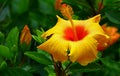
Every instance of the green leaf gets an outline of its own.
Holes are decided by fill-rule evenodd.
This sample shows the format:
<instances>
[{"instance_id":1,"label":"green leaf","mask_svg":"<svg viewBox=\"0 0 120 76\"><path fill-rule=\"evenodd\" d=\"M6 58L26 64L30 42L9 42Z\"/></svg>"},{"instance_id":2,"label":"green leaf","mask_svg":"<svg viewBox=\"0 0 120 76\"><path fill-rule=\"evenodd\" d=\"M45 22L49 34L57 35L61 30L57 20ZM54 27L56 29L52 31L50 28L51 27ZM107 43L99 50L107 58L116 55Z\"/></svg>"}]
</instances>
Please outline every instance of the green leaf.
<instances>
[{"instance_id":1,"label":"green leaf","mask_svg":"<svg viewBox=\"0 0 120 76\"><path fill-rule=\"evenodd\" d=\"M110 5L112 5L116 3L116 2L120 2L120 0L107 0L103 1L103 3L105 6Z\"/></svg>"},{"instance_id":2,"label":"green leaf","mask_svg":"<svg viewBox=\"0 0 120 76\"><path fill-rule=\"evenodd\" d=\"M48 74L53 73L55 73L54 68L54 66L52 65L48 65L48 66L44 68L48 73Z\"/></svg>"},{"instance_id":3,"label":"green leaf","mask_svg":"<svg viewBox=\"0 0 120 76\"><path fill-rule=\"evenodd\" d=\"M100 59L104 65L106 67L110 70L108 71L115 72L117 74L119 74L120 70L120 64L119 63L114 61L109 58L105 57L107 58L102 58Z\"/></svg>"},{"instance_id":4,"label":"green leaf","mask_svg":"<svg viewBox=\"0 0 120 76\"><path fill-rule=\"evenodd\" d=\"M45 42L45 39L42 38L41 35L43 34L44 30L42 28L41 31L37 29L36 31L35 31L36 35L32 35L33 38L34 38L35 41L39 42L39 43L42 43ZM36 36L37 35L37 36Z\"/></svg>"},{"instance_id":5,"label":"green leaf","mask_svg":"<svg viewBox=\"0 0 120 76\"><path fill-rule=\"evenodd\" d=\"M0 46L0 56L2 56L6 58L11 58L12 56L12 54L10 52L8 47L1 45Z\"/></svg>"},{"instance_id":6,"label":"green leaf","mask_svg":"<svg viewBox=\"0 0 120 76\"><path fill-rule=\"evenodd\" d=\"M53 7L54 3L54 0L38 0L39 6L40 13L41 12L45 14L53 14L54 12L54 5Z\"/></svg>"},{"instance_id":7,"label":"green leaf","mask_svg":"<svg viewBox=\"0 0 120 76\"><path fill-rule=\"evenodd\" d=\"M22 69L18 68L7 68L7 69L0 71L0 75L3 76L31 76L33 75L28 72Z\"/></svg>"},{"instance_id":8,"label":"green leaf","mask_svg":"<svg viewBox=\"0 0 120 76\"><path fill-rule=\"evenodd\" d=\"M37 52L44 55L48 58L50 59L48 60L52 60L50 54L47 52L40 49L37 49Z\"/></svg>"},{"instance_id":9,"label":"green leaf","mask_svg":"<svg viewBox=\"0 0 120 76\"><path fill-rule=\"evenodd\" d=\"M51 73L47 76L56 76L56 74L55 73Z\"/></svg>"},{"instance_id":10,"label":"green leaf","mask_svg":"<svg viewBox=\"0 0 120 76\"><path fill-rule=\"evenodd\" d=\"M16 27L12 29L9 33L6 39L6 46L11 50L9 51L14 52L18 51L18 43L19 31L17 27Z\"/></svg>"},{"instance_id":11,"label":"green leaf","mask_svg":"<svg viewBox=\"0 0 120 76\"><path fill-rule=\"evenodd\" d=\"M2 56L0 56L0 65L3 60Z\"/></svg>"},{"instance_id":12,"label":"green leaf","mask_svg":"<svg viewBox=\"0 0 120 76\"><path fill-rule=\"evenodd\" d=\"M56 76L56 74L54 70L54 66L52 65L48 65L48 66L44 68L48 73L48 76Z\"/></svg>"},{"instance_id":13,"label":"green leaf","mask_svg":"<svg viewBox=\"0 0 120 76\"><path fill-rule=\"evenodd\" d=\"M119 11L107 11L109 12L105 12L106 17L112 22L116 24L120 24L120 15Z\"/></svg>"},{"instance_id":14,"label":"green leaf","mask_svg":"<svg viewBox=\"0 0 120 76\"><path fill-rule=\"evenodd\" d=\"M1 5L0 10L1 8L0 13L0 30L8 31L5 29L8 27L12 20L11 21L10 10L8 6L6 6L2 7ZM5 1L1 4L6 5L3 3L7 3L7 0L3 0Z\"/></svg>"},{"instance_id":15,"label":"green leaf","mask_svg":"<svg viewBox=\"0 0 120 76\"><path fill-rule=\"evenodd\" d=\"M41 15L36 13L30 12L29 13L29 18L30 16L29 20L30 18L30 23L32 26L32 28L34 28L38 27L41 23L42 22L40 18L41 18Z\"/></svg>"},{"instance_id":16,"label":"green leaf","mask_svg":"<svg viewBox=\"0 0 120 76\"><path fill-rule=\"evenodd\" d=\"M0 70L2 70L6 68L7 66L7 65L6 61L3 61L0 65Z\"/></svg>"},{"instance_id":17,"label":"green leaf","mask_svg":"<svg viewBox=\"0 0 120 76\"><path fill-rule=\"evenodd\" d=\"M10 17L10 12L9 7L7 7L3 8L3 9L0 13L0 22L1 22Z\"/></svg>"},{"instance_id":18,"label":"green leaf","mask_svg":"<svg viewBox=\"0 0 120 76\"><path fill-rule=\"evenodd\" d=\"M37 36L41 36L44 32L44 31L41 27L41 30L38 30L37 28L36 32Z\"/></svg>"},{"instance_id":19,"label":"green leaf","mask_svg":"<svg viewBox=\"0 0 120 76\"><path fill-rule=\"evenodd\" d=\"M33 39L38 42L41 43L42 43L42 41L41 37L40 37L33 35L32 34Z\"/></svg>"},{"instance_id":20,"label":"green leaf","mask_svg":"<svg viewBox=\"0 0 120 76\"><path fill-rule=\"evenodd\" d=\"M102 69L100 65L96 63L92 63L87 65L88 66L82 66L78 63L74 63L70 66L69 70L72 72L86 72L97 71Z\"/></svg>"},{"instance_id":21,"label":"green leaf","mask_svg":"<svg viewBox=\"0 0 120 76\"><path fill-rule=\"evenodd\" d=\"M12 0L11 2L12 10L14 13L21 14L27 11L29 7L29 0Z\"/></svg>"},{"instance_id":22,"label":"green leaf","mask_svg":"<svg viewBox=\"0 0 120 76\"><path fill-rule=\"evenodd\" d=\"M38 62L39 63L47 65L52 64L51 60L43 54L35 52L26 52L25 55L26 55L32 59Z\"/></svg>"},{"instance_id":23,"label":"green leaf","mask_svg":"<svg viewBox=\"0 0 120 76\"><path fill-rule=\"evenodd\" d=\"M0 42L1 44L4 40L4 35L1 31L0 33Z\"/></svg>"},{"instance_id":24,"label":"green leaf","mask_svg":"<svg viewBox=\"0 0 120 76\"><path fill-rule=\"evenodd\" d=\"M6 0L0 0L1 3L5 1Z\"/></svg>"}]
</instances>

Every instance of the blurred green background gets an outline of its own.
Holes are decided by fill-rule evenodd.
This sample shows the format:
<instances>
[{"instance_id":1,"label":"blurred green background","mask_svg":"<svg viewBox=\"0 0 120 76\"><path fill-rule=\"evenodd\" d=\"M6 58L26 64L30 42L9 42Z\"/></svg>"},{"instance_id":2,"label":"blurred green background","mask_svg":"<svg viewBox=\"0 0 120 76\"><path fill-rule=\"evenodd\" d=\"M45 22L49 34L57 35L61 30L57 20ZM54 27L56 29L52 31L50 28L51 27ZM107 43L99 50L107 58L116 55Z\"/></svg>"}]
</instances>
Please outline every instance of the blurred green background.
<instances>
[{"instance_id":1,"label":"blurred green background","mask_svg":"<svg viewBox=\"0 0 120 76\"><path fill-rule=\"evenodd\" d=\"M53 67L50 65L46 64L47 61L45 60L47 55L48 60L50 56L46 53L42 52L40 52L40 57L38 53L37 54L36 51L40 51L36 48L40 43L33 39L32 38L31 45L28 47L24 47L24 49L21 49L21 46L19 42L20 38L19 38L21 31L26 24L27 24L30 29L32 35L37 35L36 31L41 33L41 31L38 31L42 29L46 31L47 30L55 25L57 21L56 15L63 17L60 12L55 10L55 0L0 0L0 76L55 76L53 72ZM63 3L69 4L73 9L74 11L73 19L86 19L100 13L102 18L100 23L102 26L102 24L106 23L110 26L114 26L118 28L120 31L120 0L63 0ZM101 53L100 54L101 59L96 62L100 65L99 69L97 65L91 65L87 67L75 67L79 65L77 64L76 64L70 67L70 72L71 76L120 76L120 38L116 43L111 46ZM25 60L21 67L19 65L24 57L25 57ZM29 56L27 57L23 54L28 51L31 51L36 53L28 53L25 55ZM101 11L98 9L101 2L103 7ZM26 48L30 48L28 49L26 51ZM43 62L38 59L43 60ZM46 56L42 56L42 55L46 55ZM34 57L36 57L38 58L34 58Z\"/></svg>"}]
</instances>

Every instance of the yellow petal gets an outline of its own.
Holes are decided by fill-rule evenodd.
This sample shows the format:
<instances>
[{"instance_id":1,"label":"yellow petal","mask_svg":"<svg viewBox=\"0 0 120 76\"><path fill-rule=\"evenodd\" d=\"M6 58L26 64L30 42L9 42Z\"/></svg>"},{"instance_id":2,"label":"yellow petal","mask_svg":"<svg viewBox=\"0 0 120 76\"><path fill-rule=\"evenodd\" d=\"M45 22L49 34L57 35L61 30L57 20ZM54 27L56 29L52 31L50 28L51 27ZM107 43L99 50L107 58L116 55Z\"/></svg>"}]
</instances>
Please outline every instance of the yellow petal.
<instances>
[{"instance_id":1,"label":"yellow petal","mask_svg":"<svg viewBox=\"0 0 120 76\"><path fill-rule=\"evenodd\" d=\"M95 34L93 35L98 34L104 33L103 29L102 28L99 23L100 19L100 15L97 15L89 19L85 20L73 20L75 26L81 26L85 27L85 31L86 29L89 33L90 34Z\"/></svg>"},{"instance_id":2,"label":"yellow petal","mask_svg":"<svg viewBox=\"0 0 120 76\"><path fill-rule=\"evenodd\" d=\"M42 35L43 38L48 38L46 37L52 35L50 34L55 34L64 35L64 31L66 27L72 27L70 22L67 20L65 20L61 18L58 16L57 15L58 21L55 26L44 33Z\"/></svg>"},{"instance_id":3,"label":"yellow petal","mask_svg":"<svg viewBox=\"0 0 120 76\"><path fill-rule=\"evenodd\" d=\"M53 55L54 60L57 61L61 61L62 62L68 59L67 55L68 45L68 41L64 40L60 35L55 35L57 34L54 35L49 39L45 42L39 46L38 47L38 48L46 51Z\"/></svg>"},{"instance_id":4,"label":"yellow petal","mask_svg":"<svg viewBox=\"0 0 120 76\"><path fill-rule=\"evenodd\" d=\"M76 61L80 63L82 65L86 65L91 62L95 60L97 57L97 52L98 54L97 47L97 42L94 38L90 37L86 37L86 38L80 41L76 42L71 42L71 47L69 57L70 55L70 59L72 62Z\"/></svg>"},{"instance_id":5,"label":"yellow petal","mask_svg":"<svg viewBox=\"0 0 120 76\"><path fill-rule=\"evenodd\" d=\"M101 18L100 14L99 14L89 19L96 23L99 23Z\"/></svg>"},{"instance_id":6,"label":"yellow petal","mask_svg":"<svg viewBox=\"0 0 120 76\"><path fill-rule=\"evenodd\" d=\"M88 30L90 34L99 34L104 33L103 29L102 28L99 24L100 23L94 23L90 21L86 21L85 26L86 30Z\"/></svg>"},{"instance_id":7,"label":"yellow petal","mask_svg":"<svg viewBox=\"0 0 120 76\"><path fill-rule=\"evenodd\" d=\"M108 45L110 38L108 35L102 34L97 34L93 36L97 41L98 43L98 47L96 48L100 51L104 50Z\"/></svg>"}]
</instances>

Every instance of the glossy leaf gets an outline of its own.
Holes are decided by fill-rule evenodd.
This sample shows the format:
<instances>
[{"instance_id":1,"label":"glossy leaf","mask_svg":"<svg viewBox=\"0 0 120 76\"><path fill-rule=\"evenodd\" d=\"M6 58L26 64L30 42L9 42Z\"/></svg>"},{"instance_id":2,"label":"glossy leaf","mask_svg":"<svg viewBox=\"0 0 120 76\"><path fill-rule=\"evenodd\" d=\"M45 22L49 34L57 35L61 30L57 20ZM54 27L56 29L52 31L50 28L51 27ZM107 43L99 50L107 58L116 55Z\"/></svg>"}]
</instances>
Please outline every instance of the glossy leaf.
<instances>
[{"instance_id":1,"label":"glossy leaf","mask_svg":"<svg viewBox=\"0 0 120 76\"><path fill-rule=\"evenodd\" d=\"M7 67L7 63L4 61L2 61L0 65L0 70L2 70L6 68Z\"/></svg>"},{"instance_id":2,"label":"glossy leaf","mask_svg":"<svg viewBox=\"0 0 120 76\"><path fill-rule=\"evenodd\" d=\"M54 13L54 5L53 7L54 0L38 0L39 4L39 8L40 12L41 12L45 14L50 14Z\"/></svg>"},{"instance_id":3,"label":"glossy leaf","mask_svg":"<svg viewBox=\"0 0 120 76\"><path fill-rule=\"evenodd\" d=\"M44 68L47 72L48 74L48 76L56 76L54 69L54 66L53 65L49 65Z\"/></svg>"},{"instance_id":4,"label":"glossy leaf","mask_svg":"<svg viewBox=\"0 0 120 76\"><path fill-rule=\"evenodd\" d=\"M6 46L11 50L9 51L14 52L18 51L18 43L19 31L17 27L14 28L9 32L7 37L6 40Z\"/></svg>"},{"instance_id":5,"label":"glossy leaf","mask_svg":"<svg viewBox=\"0 0 120 76\"><path fill-rule=\"evenodd\" d=\"M12 10L14 13L21 14L27 11L29 6L29 0L12 0L11 2Z\"/></svg>"},{"instance_id":6,"label":"glossy leaf","mask_svg":"<svg viewBox=\"0 0 120 76\"><path fill-rule=\"evenodd\" d=\"M44 68L48 73L48 74L53 73L55 73L54 68L54 66L52 65L48 65L48 66Z\"/></svg>"},{"instance_id":7,"label":"glossy leaf","mask_svg":"<svg viewBox=\"0 0 120 76\"><path fill-rule=\"evenodd\" d=\"M33 35L32 34L33 39L38 42L41 43L42 43L42 39L40 39L40 37Z\"/></svg>"},{"instance_id":8,"label":"glossy leaf","mask_svg":"<svg viewBox=\"0 0 120 76\"><path fill-rule=\"evenodd\" d=\"M39 42L39 43L43 43L46 40L41 37L42 34L43 34L44 30L42 28L41 31L40 30L37 30L35 31L36 35L32 35L33 38L34 38L35 41ZM37 35L37 36L36 36Z\"/></svg>"},{"instance_id":9,"label":"glossy leaf","mask_svg":"<svg viewBox=\"0 0 120 76\"><path fill-rule=\"evenodd\" d=\"M1 13L0 11L0 22L4 21L6 18L10 16L10 11L8 7L5 7Z\"/></svg>"},{"instance_id":10,"label":"glossy leaf","mask_svg":"<svg viewBox=\"0 0 120 76\"><path fill-rule=\"evenodd\" d=\"M4 61L1 55L0 58L0 63L1 65L2 61Z\"/></svg>"},{"instance_id":11,"label":"glossy leaf","mask_svg":"<svg viewBox=\"0 0 120 76\"><path fill-rule=\"evenodd\" d=\"M110 58L101 58L101 60L105 67L107 67L111 72L115 72L116 74L120 72L120 64L119 63L109 59ZM112 66L111 67L111 65L112 65Z\"/></svg>"},{"instance_id":12,"label":"glossy leaf","mask_svg":"<svg viewBox=\"0 0 120 76\"><path fill-rule=\"evenodd\" d=\"M112 22L116 24L120 24L120 14L118 10L118 12L116 11L108 11L110 12L106 12L105 14L108 19Z\"/></svg>"},{"instance_id":13,"label":"glossy leaf","mask_svg":"<svg viewBox=\"0 0 120 76\"><path fill-rule=\"evenodd\" d=\"M88 64L87 66L81 66L81 65L77 63L73 63L70 67L69 70L72 72L89 72L101 70L102 68L99 64L95 63Z\"/></svg>"},{"instance_id":14,"label":"glossy leaf","mask_svg":"<svg viewBox=\"0 0 120 76\"><path fill-rule=\"evenodd\" d=\"M56 74L55 73L51 73L47 76L56 76Z\"/></svg>"},{"instance_id":15,"label":"glossy leaf","mask_svg":"<svg viewBox=\"0 0 120 76\"><path fill-rule=\"evenodd\" d=\"M35 28L42 24L43 21L41 21L40 17L41 19L41 15L39 13L29 12L30 21L30 25L31 24L33 28ZM44 20L44 19L43 18L43 20Z\"/></svg>"},{"instance_id":16,"label":"glossy leaf","mask_svg":"<svg viewBox=\"0 0 120 76\"><path fill-rule=\"evenodd\" d=\"M3 9L2 11L0 10L0 30L5 30L8 31L6 29L8 25L9 27L10 22L11 23L10 10L8 6L4 7L0 6L0 9ZM5 1L2 3L7 3L7 0L3 0Z\"/></svg>"},{"instance_id":17,"label":"glossy leaf","mask_svg":"<svg viewBox=\"0 0 120 76\"><path fill-rule=\"evenodd\" d=\"M5 37L3 33L1 31L0 34L0 43L4 42L4 37Z\"/></svg>"},{"instance_id":18,"label":"glossy leaf","mask_svg":"<svg viewBox=\"0 0 120 76\"><path fill-rule=\"evenodd\" d=\"M49 58L44 55L40 53L34 52L26 52L25 55L26 55L32 59L38 62L39 63L47 65L52 64L51 60Z\"/></svg>"},{"instance_id":19,"label":"glossy leaf","mask_svg":"<svg viewBox=\"0 0 120 76\"><path fill-rule=\"evenodd\" d=\"M7 68L7 69L0 71L0 75L3 76L31 76L33 75L28 72L19 68Z\"/></svg>"},{"instance_id":20,"label":"glossy leaf","mask_svg":"<svg viewBox=\"0 0 120 76\"><path fill-rule=\"evenodd\" d=\"M1 45L0 46L0 56L2 56L6 58L11 58L12 54L10 52L8 47Z\"/></svg>"}]
</instances>

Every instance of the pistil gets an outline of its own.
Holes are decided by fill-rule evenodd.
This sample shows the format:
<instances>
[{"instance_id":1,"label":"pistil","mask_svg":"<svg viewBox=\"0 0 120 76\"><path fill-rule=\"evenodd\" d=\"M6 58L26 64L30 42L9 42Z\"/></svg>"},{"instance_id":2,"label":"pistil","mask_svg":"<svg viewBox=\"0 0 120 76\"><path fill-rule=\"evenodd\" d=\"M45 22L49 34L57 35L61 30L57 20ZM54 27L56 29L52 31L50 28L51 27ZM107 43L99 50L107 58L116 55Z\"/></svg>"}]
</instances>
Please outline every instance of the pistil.
<instances>
[{"instance_id":1,"label":"pistil","mask_svg":"<svg viewBox=\"0 0 120 76\"><path fill-rule=\"evenodd\" d=\"M77 41L78 39L75 26L74 25L72 18L73 11L71 7L71 6L64 4L62 4L62 6L60 10L63 16L64 16L68 19L69 19L72 26L73 31L74 35L73 33L74 37L74 41Z\"/></svg>"}]
</instances>

